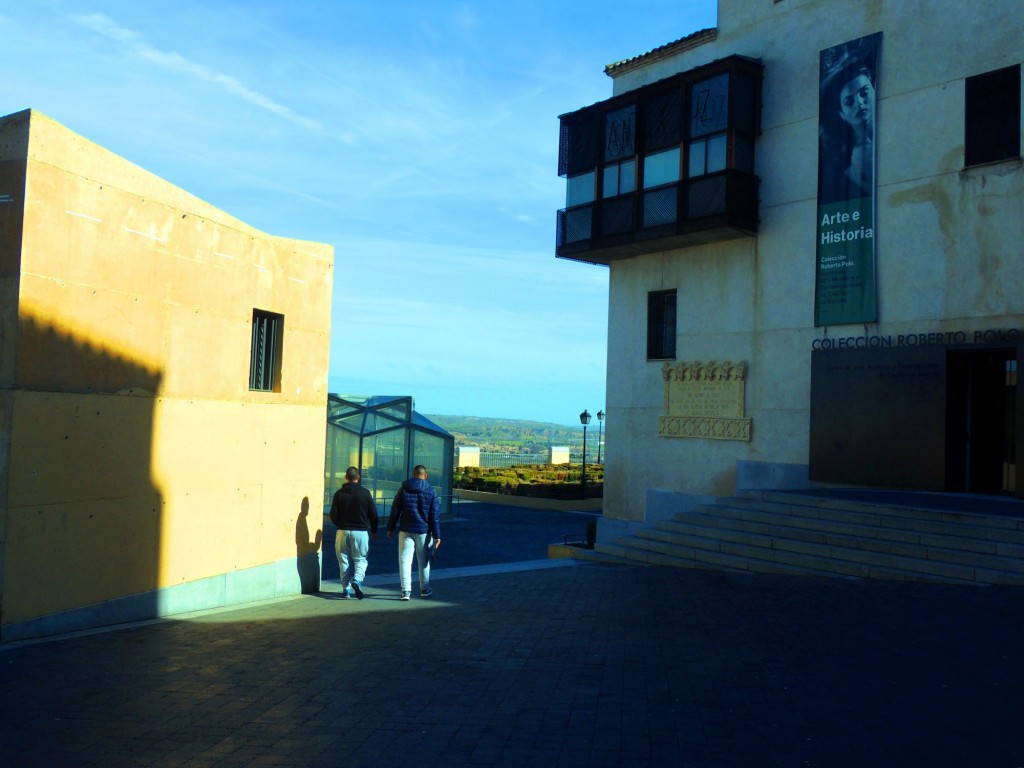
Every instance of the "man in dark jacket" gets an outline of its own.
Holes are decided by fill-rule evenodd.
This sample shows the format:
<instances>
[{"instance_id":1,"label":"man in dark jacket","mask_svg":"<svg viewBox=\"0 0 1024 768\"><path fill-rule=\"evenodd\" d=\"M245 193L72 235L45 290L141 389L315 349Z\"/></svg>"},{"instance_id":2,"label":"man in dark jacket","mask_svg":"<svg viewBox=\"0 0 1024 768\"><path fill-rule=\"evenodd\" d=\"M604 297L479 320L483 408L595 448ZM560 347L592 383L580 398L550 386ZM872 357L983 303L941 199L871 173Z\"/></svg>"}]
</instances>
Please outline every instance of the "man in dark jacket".
<instances>
[{"instance_id":1,"label":"man in dark jacket","mask_svg":"<svg viewBox=\"0 0 1024 768\"><path fill-rule=\"evenodd\" d=\"M364 596L361 585L365 575L370 540L376 536L378 525L378 514L372 495L364 488L359 485L360 474L357 468L353 466L347 469L345 477L347 481L334 495L330 511L330 519L337 528L335 546L341 577L342 597L350 597L349 584L354 591L357 598L361 600Z\"/></svg>"},{"instance_id":2,"label":"man in dark jacket","mask_svg":"<svg viewBox=\"0 0 1024 768\"><path fill-rule=\"evenodd\" d=\"M399 531L398 547L401 588L401 600L409 600L411 593L411 570L413 554L415 552L419 573L420 597L429 597L432 593L430 586L430 563L434 552L441 544L439 521L440 513L440 500L435 490L427 481L427 470L422 464L414 467L414 476L403 483L393 502L387 524L388 536L392 537L397 527Z\"/></svg>"}]
</instances>

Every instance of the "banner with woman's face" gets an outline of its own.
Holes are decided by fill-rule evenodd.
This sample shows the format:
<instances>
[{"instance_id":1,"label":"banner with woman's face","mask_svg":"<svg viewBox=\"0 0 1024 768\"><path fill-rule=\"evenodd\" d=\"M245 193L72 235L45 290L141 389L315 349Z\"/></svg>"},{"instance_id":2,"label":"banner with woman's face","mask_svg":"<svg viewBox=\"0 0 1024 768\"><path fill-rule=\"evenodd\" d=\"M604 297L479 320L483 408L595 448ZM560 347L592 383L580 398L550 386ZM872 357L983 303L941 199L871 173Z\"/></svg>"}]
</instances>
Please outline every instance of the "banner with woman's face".
<instances>
[{"instance_id":1,"label":"banner with woman's face","mask_svg":"<svg viewBox=\"0 0 1024 768\"><path fill-rule=\"evenodd\" d=\"M875 154L877 67L881 36L880 32L821 51L819 75L819 126L815 325L820 326L873 322L877 320L875 277Z\"/></svg>"}]
</instances>

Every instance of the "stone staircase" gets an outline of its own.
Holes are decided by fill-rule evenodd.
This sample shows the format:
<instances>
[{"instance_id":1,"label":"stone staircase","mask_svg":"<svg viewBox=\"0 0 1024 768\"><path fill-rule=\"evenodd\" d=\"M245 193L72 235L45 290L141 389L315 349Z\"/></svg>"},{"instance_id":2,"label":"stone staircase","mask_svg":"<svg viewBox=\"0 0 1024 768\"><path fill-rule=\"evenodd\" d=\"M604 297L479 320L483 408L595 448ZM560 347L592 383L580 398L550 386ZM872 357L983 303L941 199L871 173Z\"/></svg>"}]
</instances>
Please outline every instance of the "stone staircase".
<instances>
[{"instance_id":1,"label":"stone staircase","mask_svg":"<svg viewBox=\"0 0 1024 768\"><path fill-rule=\"evenodd\" d=\"M652 564L718 570L997 585L1024 585L1024 516L940 510L798 493L748 491L675 517L594 547L597 553Z\"/></svg>"}]
</instances>

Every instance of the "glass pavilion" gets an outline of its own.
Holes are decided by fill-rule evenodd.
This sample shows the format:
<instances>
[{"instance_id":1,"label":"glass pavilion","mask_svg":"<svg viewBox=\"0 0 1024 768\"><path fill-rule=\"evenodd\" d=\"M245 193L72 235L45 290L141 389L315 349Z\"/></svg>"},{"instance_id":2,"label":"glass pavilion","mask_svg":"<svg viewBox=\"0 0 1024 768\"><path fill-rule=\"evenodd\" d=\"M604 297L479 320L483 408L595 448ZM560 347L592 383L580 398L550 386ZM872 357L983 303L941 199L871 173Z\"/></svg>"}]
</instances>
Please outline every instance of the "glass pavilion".
<instances>
[{"instance_id":1,"label":"glass pavilion","mask_svg":"<svg viewBox=\"0 0 1024 768\"><path fill-rule=\"evenodd\" d=\"M412 397L378 396L360 396L328 394L324 502L326 512L336 491L345 482L344 475L349 465L358 467L361 474L361 484L374 495L384 526L394 496L403 481L412 476L414 466L421 464L427 468L428 480L441 498L442 514L451 513L451 489L454 455L454 436L414 411Z\"/></svg>"}]
</instances>

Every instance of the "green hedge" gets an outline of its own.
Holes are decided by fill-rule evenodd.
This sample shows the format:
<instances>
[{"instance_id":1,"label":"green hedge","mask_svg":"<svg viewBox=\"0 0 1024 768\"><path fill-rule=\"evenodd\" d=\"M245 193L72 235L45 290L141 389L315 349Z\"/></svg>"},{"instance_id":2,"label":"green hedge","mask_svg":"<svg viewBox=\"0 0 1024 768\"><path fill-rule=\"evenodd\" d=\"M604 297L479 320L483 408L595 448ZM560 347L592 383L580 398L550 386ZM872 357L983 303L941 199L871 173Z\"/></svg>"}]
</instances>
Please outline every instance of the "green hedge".
<instances>
[{"instance_id":1,"label":"green hedge","mask_svg":"<svg viewBox=\"0 0 1024 768\"><path fill-rule=\"evenodd\" d=\"M502 468L463 467L456 470L453 476L453 488L537 498L560 499L572 499L580 497L582 481L582 466L573 464L532 465ZM594 498L603 498L603 464L587 464L587 497Z\"/></svg>"}]
</instances>

